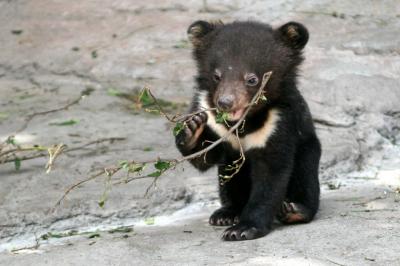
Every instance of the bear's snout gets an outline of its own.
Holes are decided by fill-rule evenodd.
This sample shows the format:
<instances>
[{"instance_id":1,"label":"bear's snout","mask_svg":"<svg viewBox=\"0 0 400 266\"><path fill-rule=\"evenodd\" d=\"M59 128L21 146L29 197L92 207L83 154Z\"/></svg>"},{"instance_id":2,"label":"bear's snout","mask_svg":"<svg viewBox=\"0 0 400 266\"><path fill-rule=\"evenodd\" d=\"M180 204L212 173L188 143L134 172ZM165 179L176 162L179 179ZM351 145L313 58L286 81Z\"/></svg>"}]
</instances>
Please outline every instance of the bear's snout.
<instances>
[{"instance_id":1,"label":"bear's snout","mask_svg":"<svg viewBox=\"0 0 400 266\"><path fill-rule=\"evenodd\" d=\"M230 111L234 104L234 96L232 95L223 95L217 99L217 105L218 109L222 110L223 111Z\"/></svg>"}]
</instances>

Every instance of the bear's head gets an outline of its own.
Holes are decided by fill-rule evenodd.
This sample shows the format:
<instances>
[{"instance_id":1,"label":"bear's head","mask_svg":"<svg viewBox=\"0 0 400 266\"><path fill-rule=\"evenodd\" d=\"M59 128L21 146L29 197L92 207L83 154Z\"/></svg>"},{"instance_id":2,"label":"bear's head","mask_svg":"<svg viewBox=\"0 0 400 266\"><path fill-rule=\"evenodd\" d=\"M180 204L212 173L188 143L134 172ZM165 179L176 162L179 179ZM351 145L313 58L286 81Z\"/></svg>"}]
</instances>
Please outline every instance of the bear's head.
<instances>
[{"instance_id":1,"label":"bear's head","mask_svg":"<svg viewBox=\"0 0 400 266\"><path fill-rule=\"evenodd\" d=\"M281 88L282 82L289 82L295 79L297 66L303 61L302 51L308 40L308 31L301 23L290 22L276 29L266 24L254 22L235 22L225 25L221 22L196 21L188 29L189 38L193 46L193 54L198 66L198 74L197 79L199 90L207 92L207 100L210 107L216 107L220 110L228 113L228 120L235 121L239 119L261 85L263 74L272 70L272 75L264 91L267 98L267 103L260 103L252 108L251 113L259 110L270 101L278 100L282 93Z\"/></svg>"}]
</instances>

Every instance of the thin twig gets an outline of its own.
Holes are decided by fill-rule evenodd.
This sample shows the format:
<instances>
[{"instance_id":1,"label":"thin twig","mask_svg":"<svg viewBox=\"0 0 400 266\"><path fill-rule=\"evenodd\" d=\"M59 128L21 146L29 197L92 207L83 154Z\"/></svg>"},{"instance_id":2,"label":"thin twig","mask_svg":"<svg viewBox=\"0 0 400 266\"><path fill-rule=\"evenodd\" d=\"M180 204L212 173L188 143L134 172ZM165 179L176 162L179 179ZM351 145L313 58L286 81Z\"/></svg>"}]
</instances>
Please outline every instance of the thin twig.
<instances>
[{"instance_id":1,"label":"thin twig","mask_svg":"<svg viewBox=\"0 0 400 266\"><path fill-rule=\"evenodd\" d=\"M52 169L55 159L65 150L67 146L64 144L60 144L56 145L52 146L54 147L48 148L49 159L48 162L45 167L46 171L46 173L50 173L50 172Z\"/></svg>"},{"instance_id":2,"label":"thin twig","mask_svg":"<svg viewBox=\"0 0 400 266\"><path fill-rule=\"evenodd\" d=\"M79 97L72 101L61 107L45 111L37 112L31 114L27 116L24 123L13 135L17 135L16 134L21 132L26 129L31 120L36 117L46 115L50 113L53 113L61 111L66 110L70 107L79 103L83 98L91 93L90 89L85 89L87 90L82 91Z\"/></svg>"},{"instance_id":3,"label":"thin twig","mask_svg":"<svg viewBox=\"0 0 400 266\"><path fill-rule=\"evenodd\" d=\"M240 170L244 164L246 159L245 157L244 150L239 137L239 129L237 129L236 128L235 133L238 143L240 150L240 156L238 160L233 161L228 170L230 170L228 171L234 170L234 172L228 175L221 175L220 178L221 179L220 181L221 185L223 185L227 182L231 180Z\"/></svg>"},{"instance_id":4,"label":"thin twig","mask_svg":"<svg viewBox=\"0 0 400 266\"><path fill-rule=\"evenodd\" d=\"M194 116L205 111L213 111L218 109L216 108L210 108L206 109L202 108L202 109L188 114L180 115L179 114L171 116L166 112L165 111L162 106L157 99L153 94L150 89L146 88L145 89L151 97L153 100L158 109L157 111L162 115L170 122L175 123L186 119Z\"/></svg>"},{"instance_id":5,"label":"thin twig","mask_svg":"<svg viewBox=\"0 0 400 266\"><path fill-rule=\"evenodd\" d=\"M77 183L76 183L71 186L66 190L61 198L60 198L52 209L51 212L54 212L55 210L61 203L69 193L77 187L94 179L100 176L101 176L107 172L106 169L103 170L95 174L90 176L86 179L82 180Z\"/></svg>"},{"instance_id":6,"label":"thin twig","mask_svg":"<svg viewBox=\"0 0 400 266\"><path fill-rule=\"evenodd\" d=\"M171 117L165 112L163 108L160 104L157 99L153 94L150 89L146 88L145 89L149 94L153 100L155 105L158 107L158 110L167 120L171 122L175 122L172 117Z\"/></svg>"}]
</instances>

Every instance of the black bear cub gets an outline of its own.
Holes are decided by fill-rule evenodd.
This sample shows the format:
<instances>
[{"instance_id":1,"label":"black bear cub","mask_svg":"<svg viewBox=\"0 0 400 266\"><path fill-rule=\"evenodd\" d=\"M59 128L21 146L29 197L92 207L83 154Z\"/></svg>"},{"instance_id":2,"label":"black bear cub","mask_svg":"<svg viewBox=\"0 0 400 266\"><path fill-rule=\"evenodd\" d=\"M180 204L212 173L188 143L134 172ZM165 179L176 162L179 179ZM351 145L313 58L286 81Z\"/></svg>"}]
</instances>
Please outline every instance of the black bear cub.
<instances>
[{"instance_id":1,"label":"black bear cub","mask_svg":"<svg viewBox=\"0 0 400 266\"><path fill-rule=\"evenodd\" d=\"M230 134L226 140L204 155L190 161L199 170L204 171L216 165L220 176L229 175L231 170L227 166L240 157L240 146L244 151L245 161L239 172L226 182L220 182L219 190L222 207L214 212L209 219L209 224L217 226L230 226L223 234L223 240L247 240L262 237L270 231L275 217L283 224L305 223L311 221L318 210L320 194L318 172L321 149L313 124L311 115L307 105L297 88L297 69L303 59L302 51L308 40L308 31L301 23L290 22L276 29L266 24L254 22L236 22L230 23L197 21L188 28L188 34L194 50L193 54L198 66L197 87L190 112L199 112L186 121L185 127L176 137L176 144L182 155L188 155L201 150L228 133L229 127L241 118L253 97L259 90L264 72L273 71L270 79L264 89L266 99L252 106L239 132L239 138L234 134ZM216 123L216 109L225 113L226 123Z\"/></svg>"}]
</instances>

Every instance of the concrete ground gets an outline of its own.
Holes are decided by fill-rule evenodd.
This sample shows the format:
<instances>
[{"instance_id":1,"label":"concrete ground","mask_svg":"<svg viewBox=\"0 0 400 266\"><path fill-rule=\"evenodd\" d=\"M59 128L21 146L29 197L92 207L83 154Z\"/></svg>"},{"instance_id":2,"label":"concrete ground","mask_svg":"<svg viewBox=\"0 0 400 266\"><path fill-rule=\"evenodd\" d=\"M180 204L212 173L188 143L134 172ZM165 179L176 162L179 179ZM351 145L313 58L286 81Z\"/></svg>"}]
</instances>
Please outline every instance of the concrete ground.
<instances>
[{"instance_id":1,"label":"concrete ground","mask_svg":"<svg viewBox=\"0 0 400 266\"><path fill-rule=\"evenodd\" d=\"M91 146L60 157L49 175L44 170L46 159L42 158L21 162L20 170L15 170L14 164L0 164L0 265L213 265L217 264L252 265L400 265L399 205L400 179L400 37L400 6L397 1L289 1L168 1L97 1L40 1L13 0L0 2L0 139L4 139L22 126L26 115L63 106L88 88L94 89L90 95L67 110L33 118L26 129L16 135L16 143L23 145L49 145L63 143L73 147L103 138L117 137L125 140ZM292 19L304 23L310 31L310 41L305 50L306 61L302 67L300 88L310 106L323 147L321 166L322 198L320 212L313 223L295 226L278 226L268 236L254 241L227 243L219 240L223 229L207 225L208 216L217 206L217 183L215 169L201 174L187 164L164 175L146 197L142 197L151 180L143 180L113 187L103 209L97 205L104 189L104 178L97 179L74 190L54 213L49 211L67 188L102 167L112 165L126 159L145 160L158 157L177 156L170 125L163 118L134 110L132 101L115 96L115 91L129 94L147 85L158 97L172 102L172 112L181 111L189 103L193 90L195 69L185 31L190 23L198 19L220 19L226 22L251 19L269 23L276 27ZM76 120L74 125L56 127L54 123ZM69 232L78 232L68 237L53 237ZM50 233L54 236L45 239L39 237ZM120 232L108 233L122 226Z\"/></svg>"}]
</instances>

